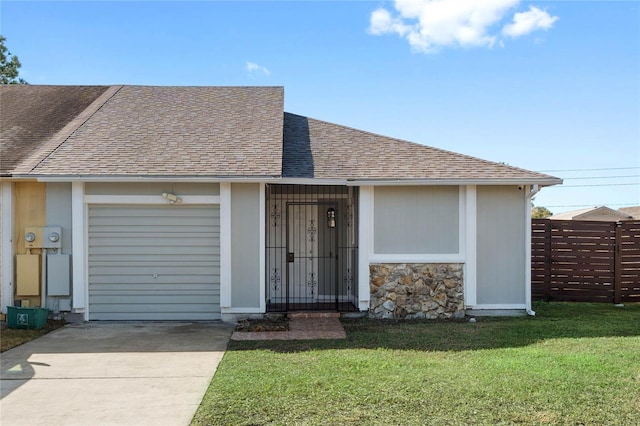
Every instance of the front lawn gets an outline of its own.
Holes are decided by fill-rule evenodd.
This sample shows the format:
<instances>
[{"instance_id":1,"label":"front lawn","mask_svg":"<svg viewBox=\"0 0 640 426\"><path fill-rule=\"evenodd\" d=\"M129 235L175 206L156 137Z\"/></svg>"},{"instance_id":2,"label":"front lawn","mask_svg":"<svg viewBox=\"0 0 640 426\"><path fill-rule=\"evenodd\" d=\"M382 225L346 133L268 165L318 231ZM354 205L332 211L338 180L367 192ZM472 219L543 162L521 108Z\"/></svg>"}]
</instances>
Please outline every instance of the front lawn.
<instances>
[{"instance_id":1,"label":"front lawn","mask_svg":"<svg viewBox=\"0 0 640 426\"><path fill-rule=\"evenodd\" d=\"M364 424L396 425L441 424L640 424L640 303L619 308L605 304L582 304L540 303L535 306L537 317L501 318L478 318L477 323L420 321L412 322L388 322L365 320L344 321L347 340L232 342L193 420L194 425L247 425L280 424L357 425Z\"/></svg>"}]
</instances>

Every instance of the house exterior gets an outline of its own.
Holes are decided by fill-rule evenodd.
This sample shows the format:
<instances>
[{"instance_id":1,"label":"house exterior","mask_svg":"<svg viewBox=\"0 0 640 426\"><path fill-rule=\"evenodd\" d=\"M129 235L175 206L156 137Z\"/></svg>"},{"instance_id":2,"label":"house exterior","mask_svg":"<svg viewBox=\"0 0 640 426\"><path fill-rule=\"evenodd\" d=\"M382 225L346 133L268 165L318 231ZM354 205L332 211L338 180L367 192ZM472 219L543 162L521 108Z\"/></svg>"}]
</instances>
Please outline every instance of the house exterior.
<instances>
[{"instance_id":1,"label":"house exterior","mask_svg":"<svg viewBox=\"0 0 640 426\"><path fill-rule=\"evenodd\" d=\"M618 211L629 216L632 220L640 220L640 206L633 206L629 207L623 207L618 209Z\"/></svg>"},{"instance_id":2,"label":"house exterior","mask_svg":"<svg viewBox=\"0 0 640 426\"><path fill-rule=\"evenodd\" d=\"M51 311L88 320L227 320L273 312L324 310L365 314L378 318L450 318L469 314L530 312L530 198L543 186L562 183L558 178L284 112L284 88L278 87L21 86L0 86L1 118L0 162L1 304L3 313L14 304L48 307Z\"/></svg>"},{"instance_id":3,"label":"house exterior","mask_svg":"<svg viewBox=\"0 0 640 426\"><path fill-rule=\"evenodd\" d=\"M598 206L591 208L583 209L560 213L553 215L548 219L557 220L572 220L595 221L615 222L625 220L632 220L633 216L621 210L615 210L605 206Z\"/></svg>"}]
</instances>

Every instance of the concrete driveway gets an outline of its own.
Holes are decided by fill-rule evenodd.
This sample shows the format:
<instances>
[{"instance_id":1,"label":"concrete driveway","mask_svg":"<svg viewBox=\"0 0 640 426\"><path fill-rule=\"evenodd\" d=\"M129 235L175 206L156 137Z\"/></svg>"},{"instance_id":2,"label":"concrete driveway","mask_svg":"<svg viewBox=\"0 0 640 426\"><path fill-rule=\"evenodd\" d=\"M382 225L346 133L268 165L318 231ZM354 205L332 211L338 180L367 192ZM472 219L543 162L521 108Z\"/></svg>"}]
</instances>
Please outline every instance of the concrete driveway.
<instances>
[{"instance_id":1,"label":"concrete driveway","mask_svg":"<svg viewBox=\"0 0 640 426\"><path fill-rule=\"evenodd\" d=\"M193 417L225 351L233 328L219 323L133 323L88 323L69 325L2 354L1 376L0 425L188 425Z\"/></svg>"}]
</instances>

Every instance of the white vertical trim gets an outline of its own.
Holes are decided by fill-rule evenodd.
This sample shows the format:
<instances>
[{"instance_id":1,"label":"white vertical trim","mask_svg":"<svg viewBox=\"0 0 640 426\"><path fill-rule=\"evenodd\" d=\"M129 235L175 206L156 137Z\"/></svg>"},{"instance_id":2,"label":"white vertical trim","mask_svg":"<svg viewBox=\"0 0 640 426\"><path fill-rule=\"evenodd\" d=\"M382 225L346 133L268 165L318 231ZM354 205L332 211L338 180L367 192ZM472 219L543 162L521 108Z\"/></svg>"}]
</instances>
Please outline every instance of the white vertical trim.
<instances>
[{"instance_id":1,"label":"white vertical trim","mask_svg":"<svg viewBox=\"0 0 640 426\"><path fill-rule=\"evenodd\" d=\"M231 307L231 275L232 271L231 252L231 183L227 182L220 182L220 263L220 305L222 309Z\"/></svg>"},{"instance_id":2,"label":"white vertical trim","mask_svg":"<svg viewBox=\"0 0 640 426\"><path fill-rule=\"evenodd\" d=\"M73 250L72 261L73 291L72 307L74 312L79 313L85 313L85 319L88 319L88 304L87 300L88 296L88 274L86 250L87 245L86 208L84 201L84 182L72 182L72 246Z\"/></svg>"},{"instance_id":3,"label":"white vertical trim","mask_svg":"<svg viewBox=\"0 0 640 426\"><path fill-rule=\"evenodd\" d=\"M475 185L467 185L465 191L466 195L465 204L465 255L466 261L464 275L464 303L468 306L475 306L477 303L477 193Z\"/></svg>"},{"instance_id":4,"label":"white vertical trim","mask_svg":"<svg viewBox=\"0 0 640 426\"><path fill-rule=\"evenodd\" d=\"M360 187L359 206L359 212L358 245L359 249L358 272L358 295L359 299L358 303L360 312L369 310L370 294L370 271L369 267L370 259L373 253L374 211L374 188L371 186Z\"/></svg>"},{"instance_id":5,"label":"white vertical trim","mask_svg":"<svg viewBox=\"0 0 640 426\"><path fill-rule=\"evenodd\" d=\"M13 237L13 187L11 182L1 182L1 195L2 198L0 216L0 225L2 229L1 253L2 257L2 269L0 278L1 284L1 291L2 303L1 310L3 314L7 313L7 306L13 306L14 301L13 298Z\"/></svg>"},{"instance_id":6,"label":"white vertical trim","mask_svg":"<svg viewBox=\"0 0 640 426\"><path fill-rule=\"evenodd\" d=\"M266 280L265 276L266 272L266 221L267 214L266 197L266 192L265 183L259 183L259 208L257 214L258 214L259 232L259 276L258 280L260 297L259 302L260 312L262 313L266 312Z\"/></svg>"},{"instance_id":7,"label":"white vertical trim","mask_svg":"<svg viewBox=\"0 0 640 426\"><path fill-rule=\"evenodd\" d=\"M525 309L529 315L535 315L535 313L532 309L532 304L531 295L532 291L531 286L531 235L532 231L531 208L531 197L536 193L531 191L531 186L525 186L525 196L524 198L525 206L525 266L524 270L525 276Z\"/></svg>"}]
</instances>

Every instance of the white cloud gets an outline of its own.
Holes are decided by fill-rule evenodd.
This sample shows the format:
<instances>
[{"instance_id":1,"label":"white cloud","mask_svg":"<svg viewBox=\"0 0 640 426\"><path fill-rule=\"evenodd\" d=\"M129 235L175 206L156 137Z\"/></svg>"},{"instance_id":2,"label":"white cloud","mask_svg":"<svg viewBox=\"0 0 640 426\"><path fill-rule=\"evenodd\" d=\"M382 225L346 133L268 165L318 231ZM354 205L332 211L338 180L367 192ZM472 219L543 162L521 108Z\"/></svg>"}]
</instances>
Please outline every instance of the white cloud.
<instances>
[{"instance_id":1,"label":"white cloud","mask_svg":"<svg viewBox=\"0 0 640 426\"><path fill-rule=\"evenodd\" d=\"M394 0L394 13L382 7L371 12L369 32L374 35L395 34L407 39L413 50L426 53L433 53L445 47L492 47L496 44L503 46L499 31L500 24L509 18L510 11L520 4L519 0ZM513 15L513 23L506 26L503 30L504 35L516 36L506 32L507 27L514 26L514 30L521 35L528 33L523 28L531 27L531 31L541 28L550 28L558 17L552 17L542 10L532 7L529 11Z\"/></svg>"},{"instance_id":2,"label":"white cloud","mask_svg":"<svg viewBox=\"0 0 640 426\"><path fill-rule=\"evenodd\" d=\"M369 31L375 35L379 35L387 33L396 33L403 35L412 29L411 28L403 24L400 18L392 18L390 13L386 9L380 8L372 12Z\"/></svg>"},{"instance_id":3,"label":"white cloud","mask_svg":"<svg viewBox=\"0 0 640 426\"><path fill-rule=\"evenodd\" d=\"M530 5L529 11L515 14L512 22L503 28L503 34L513 37L517 37L528 34L534 31L542 29L546 30L550 29L559 18L556 16L552 16L547 12Z\"/></svg>"},{"instance_id":4,"label":"white cloud","mask_svg":"<svg viewBox=\"0 0 640 426\"><path fill-rule=\"evenodd\" d=\"M270 75L270 71L265 67L252 62L246 62L246 68L249 73L252 74L256 72L260 72L264 74L265 75Z\"/></svg>"}]
</instances>

